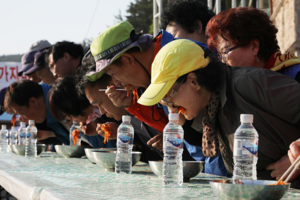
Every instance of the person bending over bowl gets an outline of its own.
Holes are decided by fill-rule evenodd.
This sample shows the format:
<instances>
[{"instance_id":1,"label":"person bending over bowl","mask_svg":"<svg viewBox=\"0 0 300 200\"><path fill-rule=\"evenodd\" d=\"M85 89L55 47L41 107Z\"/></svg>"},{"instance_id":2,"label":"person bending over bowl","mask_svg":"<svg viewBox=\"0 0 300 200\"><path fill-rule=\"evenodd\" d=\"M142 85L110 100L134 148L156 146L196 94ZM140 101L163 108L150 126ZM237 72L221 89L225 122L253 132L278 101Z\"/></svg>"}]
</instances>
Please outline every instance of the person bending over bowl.
<instances>
[{"instance_id":1,"label":"person bending over bowl","mask_svg":"<svg viewBox=\"0 0 300 200\"><path fill-rule=\"evenodd\" d=\"M180 39L164 46L157 55L152 66L151 77L151 83L145 92L137 102L143 105L150 106L162 100L184 112L185 118L189 120L193 119L203 126L202 144L203 154L208 157L213 157L221 153L223 159L228 172L232 175L233 169L233 145L234 133L240 124L240 114L254 114L254 126L257 130L259 134L259 141L257 171L257 179L272 179L270 172L265 169L267 165L279 160L281 156L285 155L289 148L290 143L299 138L300 134L300 85L291 78L270 70L253 67L231 67L221 63L213 58L204 57L204 52L199 46L188 40ZM204 113L199 112L204 109Z\"/></svg>"}]
</instances>

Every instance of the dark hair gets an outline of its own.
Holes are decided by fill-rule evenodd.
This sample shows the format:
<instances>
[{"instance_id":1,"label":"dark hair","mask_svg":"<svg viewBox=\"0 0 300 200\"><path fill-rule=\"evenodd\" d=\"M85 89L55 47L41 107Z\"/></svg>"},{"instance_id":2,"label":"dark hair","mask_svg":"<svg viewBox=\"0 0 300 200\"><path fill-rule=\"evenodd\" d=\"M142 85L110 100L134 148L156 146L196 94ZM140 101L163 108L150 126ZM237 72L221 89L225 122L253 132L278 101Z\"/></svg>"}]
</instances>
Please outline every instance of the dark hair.
<instances>
[{"instance_id":1,"label":"dark hair","mask_svg":"<svg viewBox=\"0 0 300 200\"><path fill-rule=\"evenodd\" d=\"M278 42L276 36L278 30L270 19L268 15L263 11L255 8L245 7L241 7L225 10L221 12L210 20L207 26L206 30L206 34L209 38L208 41L208 45L212 51L216 51L216 40L218 35L219 35L226 40L232 40L236 45L241 46L245 46L249 44L253 39L258 39L260 43L258 54L258 58L267 61L273 53L279 49ZM226 38L227 35L230 38Z\"/></svg>"},{"instance_id":2,"label":"dark hair","mask_svg":"<svg viewBox=\"0 0 300 200\"><path fill-rule=\"evenodd\" d=\"M23 81L16 82L11 84L7 89L5 97L5 101L8 106L9 106L14 103L18 105L19 106L24 106L29 107L29 100L31 97L38 98L42 96L43 96L43 90L41 85L35 82L28 80L21 80Z\"/></svg>"},{"instance_id":3,"label":"dark hair","mask_svg":"<svg viewBox=\"0 0 300 200\"><path fill-rule=\"evenodd\" d=\"M58 42L54 45L52 46L50 51L48 52L52 53L53 57L53 61L55 62L59 59L62 58L65 52L69 53L70 55L73 59L82 58L84 54L84 50L82 46L80 44L76 44L72 42L66 41L61 41L63 42Z\"/></svg>"},{"instance_id":4,"label":"dark hair","mask_svg":"<svg viewBox=\"0 0 300 200\"><path fill-rule=\"evenodd\" d=\"M199 24L198 26L197 20L201 21L203 27L203 31L205 31L206 26L208 22L215 14L212 10L209 10L207 6L200 1L198 0L178 0L173 3L174 4L169 4L168 6L163 12L161 23L161 29L166 29L167 25L172 21L176 22L179 25L186 31L192 34L195 30L199 29Z\"/></svg>"},{"instance_id":5,"label":"dark hair","mask_svg":"<svg viewBox=\"0 0 300 200\"><path fill-rule=\"evenodd\" d=\"M93 87L97 85L102 88L106 88L107 85L108 87L110 80L111 82L111 76L110 76L107 74L103 74L100 78L93 82L88 79L85 75L86 74L93 71L94 73L96 70L96 64L94 59L92 55L90 54L83 59L82 63L82 67L86 70L84 74L81 78L79 82L78 80L77 88L80 94L85 94L85 89L88 85L89 86Z\"/></svg>"},{"instance_id":6,"label":"dark hair","mask_svg":"<svg viewBox=\"0 0 300 200\"><path fill-rule=\"evenodd\" d=\"M194 71L191 71L196 74L198 84L202 87L206 88L209 92L214 92L220 88L220 82L222 74L220 73L222 68L224 64L219 61L216 56L210 56L210 62L206 67L198 69ZM179 82L185 83L187 79L188 74L192 72L190 72L180 77L176 80L176 83L181 83Z\"/></svg>"},{"instance_id":7,"label":"dark hair","mask_svg":"<svg viewBox=\"0 0 300 200\"><path fill-rule=\"evenodd\" d=\"M57 79L52 86L52 87L48 93L50 111L53 116L57 119L60 120L64 118L66 116L75 116L83 115L83 111L88 108L90 104L88 100L84 94L82 95L78 93L76 86L76 77L74 76L68 76L66 77Z\"/></svg>"}]
</instances>

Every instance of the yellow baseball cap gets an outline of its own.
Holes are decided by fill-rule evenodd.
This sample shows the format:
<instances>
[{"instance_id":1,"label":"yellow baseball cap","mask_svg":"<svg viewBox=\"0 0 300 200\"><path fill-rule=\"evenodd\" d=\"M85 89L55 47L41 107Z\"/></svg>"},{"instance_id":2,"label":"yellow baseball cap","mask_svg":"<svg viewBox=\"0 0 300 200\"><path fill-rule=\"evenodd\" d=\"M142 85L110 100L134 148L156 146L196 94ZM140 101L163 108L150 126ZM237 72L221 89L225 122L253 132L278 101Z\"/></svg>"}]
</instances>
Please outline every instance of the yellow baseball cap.
<instances>
[{"instance_id":1,"label":"yellow baseball cap","mask_svg":"<svg viewBox=\"0 0 300 200\"><path fill-rule=\"evenodd\" d=\"M193 42L189 40L185 39L178 39L171 42L166 45L159 51L154 60L152 64L151 73L151 83L150 85L139 99L138 103L146 106L150 106L154 105L160 101L166 95L178 78L188 73L207 66L209 62L209 58L204 58L204 52L200 46Z\"/></svg>"}]
</instances>

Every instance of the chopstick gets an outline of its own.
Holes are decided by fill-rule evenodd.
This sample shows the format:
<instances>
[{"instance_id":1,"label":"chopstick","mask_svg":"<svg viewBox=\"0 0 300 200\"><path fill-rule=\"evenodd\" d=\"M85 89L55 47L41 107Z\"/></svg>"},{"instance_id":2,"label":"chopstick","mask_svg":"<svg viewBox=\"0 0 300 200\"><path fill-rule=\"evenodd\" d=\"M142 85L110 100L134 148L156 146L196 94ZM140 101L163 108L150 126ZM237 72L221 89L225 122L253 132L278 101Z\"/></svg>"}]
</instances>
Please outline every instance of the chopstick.
<instances>
[{"instance_id":1,"label":"chopstick","mask_svg":"<svg viewBox=\"0 0 300 200\"><path fill-rule=\"evenodd\" d=\"M121 91L126 91L125 87L124 89L116 89L114 90ZM106 91L108 89L99 89L99 91Z\"/></svg>"},{"instance_id":2,"label":"chopstick","mask_svg":"<svg viewBox=\"0 0 300 200\"><path fill-rule=\"evenodd\" d=\"M284 182L288 182L297 169L300 165L300 156L298 156L298 157L295 161L287 170L280 178L277 183L280 183L278 182L283 181L284 178L289 174L289 175L285 180ZM290 174L291 169L292 171Z\"/></svg>"}]
</instances>

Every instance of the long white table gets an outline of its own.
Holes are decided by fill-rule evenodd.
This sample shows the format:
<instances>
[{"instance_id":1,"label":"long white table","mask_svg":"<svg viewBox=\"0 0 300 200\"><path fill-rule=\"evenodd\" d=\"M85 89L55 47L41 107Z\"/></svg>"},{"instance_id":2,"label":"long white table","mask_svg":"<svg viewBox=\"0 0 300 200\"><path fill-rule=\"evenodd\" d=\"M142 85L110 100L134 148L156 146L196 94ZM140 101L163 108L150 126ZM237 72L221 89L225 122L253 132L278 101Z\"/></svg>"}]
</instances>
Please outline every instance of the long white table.
<instances>
[{"instance_id":1,"label":"long white table","mask_svg":"<svg viewBox=\"0 0 300 200\"><path fill-rule=\"evenodd\" d=\"M23 200L31 199L52 200L107 199L201 199L209 199L216 200L218 199L213 193L207 180L221 179L222 177L215 176L207 174L200 174L189 182L177 187L163 187L161 179L154 175L147 164L140 165L133 167L133 173L129 175L120 175L112 172L108 172L96 165L91 163L86 159L71 158L69 159L58 157L56 153L48 154L52 157L39 157L35 159L30 159L10 153L5 154L0 154L0 185L17 198ZM300 198L299 190L290 189L289 193L283 198L292 200Z\"/></svg>"}]
</instances>

